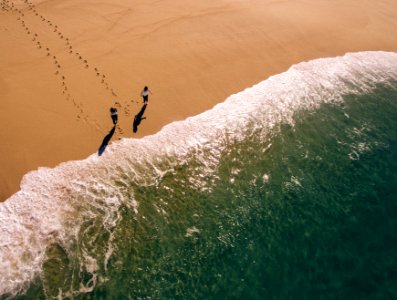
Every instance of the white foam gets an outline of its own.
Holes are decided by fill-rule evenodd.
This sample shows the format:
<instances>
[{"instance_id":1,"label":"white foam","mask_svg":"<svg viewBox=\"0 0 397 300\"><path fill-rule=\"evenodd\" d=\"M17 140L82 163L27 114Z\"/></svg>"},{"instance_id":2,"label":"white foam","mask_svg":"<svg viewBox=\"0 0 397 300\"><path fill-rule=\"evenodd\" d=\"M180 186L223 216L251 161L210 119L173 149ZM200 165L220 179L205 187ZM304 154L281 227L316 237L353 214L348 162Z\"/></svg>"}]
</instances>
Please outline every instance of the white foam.
<instances>
[{"instance_id":1,"label":"white foam","mask_svg":"<svg viewBox=\"0 0 397 300\"><path fill-rule=\"evenodd\" d=\"M195 234L199 234L200 232L200 230L194 226L193 227L187 228L186 231L185 237L191 237Z\"/></svg>"},{"instance_id":2,"label":"white foam","mask_svg":"<svg viewBox=\"0 0 397 300\"><path fill-rule=\"evenodd\" d=\"M321 103L340 102L344 94L368 92L378 84L397 80L397 53L383 52L361 52L347 54L343 57L319 59L294 65L286 72L272 77L256 85L230 97L223 103L217 105L212 109L197 116L167 125L157 134L140 139L124 139L109 146L101 158L94 154L84 160L64 163L52 169L42 168L28 174L23 178L20 191L0 205L0 295L22 291L31 280L40 273L46 247L54 242L61 243L66 250L77 239L83 220L103 213L104 225L110 232L117 225L119 205L124 204L138 213L138 204L134 201L129 189L132 182L141 185L156 185L162 177L178 165L185 164L192 155L202 163L200 169L193 172L191 182L201 188L204 181L199 177L216 169L220 155L228 144L241 140L250 132L257 130L265 135L275 126L281 122L293 123L293 113L301 109L316 109ZM106 269L107 262L114 250L111 245L112 237L109 242L104 262L97 262L89 255L81 260L86 263L85 268L95 273L99 264L104 264ZM82 285L82 291L91 290L97 277L94 273L93 280L88 287Z\"/></svg>"},{"instance_id":3,"label":"white foam","mask_svg":"<svg viewBox=\"0 0 397 300\"><path fill-rule=\"evenodd\" d=\"M263 182L264 183L268 183L270 178L271 177L267 174L264 174L262 178Z\"/></svg>"}]
</instances>

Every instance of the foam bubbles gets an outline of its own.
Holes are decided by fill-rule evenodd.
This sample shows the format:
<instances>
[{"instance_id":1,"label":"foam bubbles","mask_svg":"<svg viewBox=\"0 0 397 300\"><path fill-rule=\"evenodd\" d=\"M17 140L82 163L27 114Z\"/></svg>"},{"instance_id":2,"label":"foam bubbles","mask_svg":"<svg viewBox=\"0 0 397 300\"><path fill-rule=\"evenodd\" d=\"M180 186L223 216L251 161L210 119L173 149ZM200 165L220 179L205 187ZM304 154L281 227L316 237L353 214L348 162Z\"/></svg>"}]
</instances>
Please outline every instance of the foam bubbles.
<instances>
[{"instance_id":1,"label":"foam bubbles","mask_svg":"<svg viewBox=\"0 0 397 300\"><path fill-rule=\"evenodd\" d=\"M186 231L185 237L191 237L195 234L199 234L200 232L200 230L194 226L190 228L185 229L187 230Z\"/></svg>"},{"instance_id":2,"label":"foam bubbles","mask_svg":"<svg viewBox=\"0 0 397 300\"><path fill-rule=\"evenodd\" d=\"M263 182L264 183L268 183L270 179L270 176L268 174L264 174L262 178Z\"/></svg>"}]
</instances>

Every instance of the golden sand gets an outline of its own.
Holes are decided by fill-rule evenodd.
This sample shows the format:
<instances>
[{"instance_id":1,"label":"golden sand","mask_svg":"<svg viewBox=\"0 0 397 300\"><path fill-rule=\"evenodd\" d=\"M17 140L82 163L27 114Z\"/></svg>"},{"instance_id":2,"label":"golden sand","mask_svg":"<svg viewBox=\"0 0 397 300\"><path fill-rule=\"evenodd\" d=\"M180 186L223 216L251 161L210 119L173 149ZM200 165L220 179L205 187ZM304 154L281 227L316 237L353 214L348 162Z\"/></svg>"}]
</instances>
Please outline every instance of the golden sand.
<instances>
[{"instance_id":1,"label":"golden sand","mask_svg":"<svg viewBox=\"0 0 397 300\"><path fill-rule=\"evenodd\" d=\"M283 1L277 0L170 0L158 1L136 0L58 0L40 1L2 0L0 14L0 116L2 124L0 131L0 199L5 199L17 191L24 174L41 166L52 167L64 161L82 159L95 152L112 126L108 108L119 102L119 127L113 139L139 137L157 132L167 123L197 114L224 100L229 96L265 79L270 75L286 71L292 64L317 58L342 55L347 52L374 50L397 51L397 2L393 0L376 1L330 0ZM140 91L147 84L152 91L145 116L136 134L131 129L132 120L142 106Z\"/></svg>"}]
</instances>

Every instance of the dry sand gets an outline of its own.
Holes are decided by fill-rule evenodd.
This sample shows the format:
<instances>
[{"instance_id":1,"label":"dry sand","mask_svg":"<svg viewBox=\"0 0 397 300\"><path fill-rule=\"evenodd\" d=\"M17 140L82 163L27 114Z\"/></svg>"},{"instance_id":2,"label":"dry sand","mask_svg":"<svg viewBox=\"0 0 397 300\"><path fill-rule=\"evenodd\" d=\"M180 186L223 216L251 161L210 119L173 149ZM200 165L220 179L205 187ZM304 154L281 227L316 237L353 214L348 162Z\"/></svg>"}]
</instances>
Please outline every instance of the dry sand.
<instances>
[{"instance_id":1,"label":"dry sand","mask_svg":"<svg viewBox=\"0 0 397 300\"><path fill-rule=\"evenodd\" d=\"M109 109L117 100L120 104L119 115L122 134L118 130L112 140L122 137L141 137L159 131L165 124L197 114L224 100L229 96L265 79L270 75L286 71L292 64L311 59L341 55L347 52L371 50L397 51L397 0L301 0L282 1L278 0L169 0L159 1L137 0L54 0L40 1L2 0L0 14L0 122L0 199L4 200L19 189L20 180L24 174L41 166L52 167L63 161L82 159L96 152L103 138L112 127ZM133 134L131 128L132 119L142 106L139 94L145 84L153 91L145 114L147 119L142 122L137 134Z\"/></svg>"}]
</instances>

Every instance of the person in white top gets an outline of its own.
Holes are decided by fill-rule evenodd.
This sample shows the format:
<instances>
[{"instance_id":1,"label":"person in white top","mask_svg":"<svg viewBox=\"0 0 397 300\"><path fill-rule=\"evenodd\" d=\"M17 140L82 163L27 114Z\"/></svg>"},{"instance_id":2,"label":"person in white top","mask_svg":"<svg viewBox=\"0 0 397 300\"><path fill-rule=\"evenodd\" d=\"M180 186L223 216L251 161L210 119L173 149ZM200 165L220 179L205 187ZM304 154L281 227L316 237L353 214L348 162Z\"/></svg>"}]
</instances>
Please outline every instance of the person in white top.
<instances>
[{"instance_id":1,"label":"person in white top","mask_svg":"<svg viewBox=\"0 0 397 300\"><path fill-rule=\"evenodd\" d=\"M141 95L143 99L143 103L146 104L147 104L149 95L149 93L152 94L152 93L147 86L145 86L141 93Z\"/></svg>"}]
</instances>

